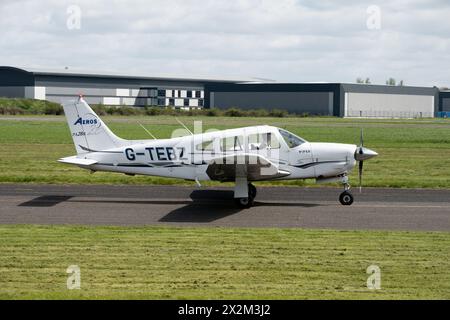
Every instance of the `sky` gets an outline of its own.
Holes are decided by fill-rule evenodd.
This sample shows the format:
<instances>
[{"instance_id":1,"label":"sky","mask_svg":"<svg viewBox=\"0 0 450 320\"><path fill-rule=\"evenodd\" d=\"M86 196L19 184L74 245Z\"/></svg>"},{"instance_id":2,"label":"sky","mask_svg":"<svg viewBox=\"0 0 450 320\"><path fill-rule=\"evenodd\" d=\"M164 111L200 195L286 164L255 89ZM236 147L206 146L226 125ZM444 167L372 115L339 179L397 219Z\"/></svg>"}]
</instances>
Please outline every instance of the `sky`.
<instances>
[{"instance_id":1,"label":"sky","mask_svg":"<svg viewBox=\"0 0 450 320\"><path fill-rule=\"evenodd\" d=\"M99 71L155 76L162 75L243 79L284 82L355 82L357 78L369 78L373 84L384 84L387 78L403 79L406 85L435 86L450 86L450 1L446 0L378 0L367 1L345 0L152 0L0 0L0 65L31 67L36 68Z\"/></svg>"}]
</instances>

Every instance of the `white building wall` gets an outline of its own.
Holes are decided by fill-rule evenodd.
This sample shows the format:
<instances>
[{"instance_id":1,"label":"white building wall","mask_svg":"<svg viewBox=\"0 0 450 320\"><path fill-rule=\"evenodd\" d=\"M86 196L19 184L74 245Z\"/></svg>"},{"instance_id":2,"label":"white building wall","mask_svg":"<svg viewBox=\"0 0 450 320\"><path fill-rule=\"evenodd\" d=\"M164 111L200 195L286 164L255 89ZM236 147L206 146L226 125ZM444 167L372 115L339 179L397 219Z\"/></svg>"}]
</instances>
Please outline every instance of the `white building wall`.
<instances>
[{"instance_id":1,"label":"white building wall","mask_svg":"<svg viewBox=\"0 0 450 320\"><path fill-rule=\"evenodd\" d=\"M199 102L198 99L190 99L189 102L189 106L192 107L197 107L199 106Z\"/></svg>"},{"instance_id":2,"label":"white building wall","mask_svg":"<svg viewBox=\"0 0 450 320\"><path fill-rule=\"evenodd\" d=\"M120 105L120 101L121 102L119 97L104 97L103 100L103 104L106 105Z\"/></svg>"},{"instance_id":3,"label":"white building wall","mask_svg":"<svg viewBox=\"0 0 450 320\"><path fill-rule=\"evenodd\" d=\"M136 98L132 97L130 98L122 98L122 104L125 105L130 106L134 106L136 103Z\"/></svg>"},{"instance_id":4,"label":"white building wall","mask_svg":"<svg viewBox=\"0 0 450 320\"><path fill-rule=\"evenodd\" d=\"M138 89L131 89L131 96L134 97L138 97L140 94L140 90Z\"/></svg>"},{"instance_id":5,"label":"white building wall","mask_svg":"<svg viewBox=\"0 0 450 320\"><path fill-rule=\"evenodd\" d=\"M46 87L42 87L34 86L32 87L25 87L25 98L41 100L46 100Z\"/></svg>"},{"instance_id":6,"label":"white building wall","mask_svg":"<svg viewBox=\"0 0 450 320\"><path fill-rule=\"evenodd\" d=\"M388 118L392 117L399 118L432 117L434 116L434 96L420 95L385 94L373 93L359 93L349 92L345 94L345 116L350 117L371 117Z\"/></svg>"},{"instance_id":7,"label":"white building wall","mask_svg":"<svg viewBox=\"0 0 450 320\"><path fill-rule=\"evenodd\" d=\"M120 97L126 97L130 96L130 89L116 89L116 95Z\"/></svg>"},{"instance_id":8,"label":"white building wall","mask_svg":"<svg viewBox=\"0 0 450 320\"><path fill-rule=\"evenodd\" d=\"M184 99L175 99L175 106L179 107L184 106Z\"/></svg>"}]
</instances>

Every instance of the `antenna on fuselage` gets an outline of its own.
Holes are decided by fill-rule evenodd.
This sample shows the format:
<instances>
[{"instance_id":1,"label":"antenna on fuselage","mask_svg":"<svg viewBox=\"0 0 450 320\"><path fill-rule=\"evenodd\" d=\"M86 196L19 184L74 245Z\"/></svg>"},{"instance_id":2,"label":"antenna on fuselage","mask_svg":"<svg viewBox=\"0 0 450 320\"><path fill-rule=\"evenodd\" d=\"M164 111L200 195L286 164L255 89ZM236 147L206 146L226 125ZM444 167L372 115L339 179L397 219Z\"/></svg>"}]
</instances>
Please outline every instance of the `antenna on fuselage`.
<instances>
[{"instance_id":1,"label":"antenna on fuselage","mask_svg":"<svg viewBox=\"0 0 450 320\"><path fill-rule=\"evenodd\" d=\"M148 130L140 123L138 123L147 133L148 134L155 140L157 140L157 138Z\"/></svg>"},{"instance_id":2,"label":"antenna on fuselage","mask_svg":"<svg viewBox=\"0 0 450 320\"><path fill-rule=\"evenodd\" d=\"M192 135L194 135L190 129L185 125L177 118L175 118L177 122L181 125Z\"/></svg>"}]
</instances>

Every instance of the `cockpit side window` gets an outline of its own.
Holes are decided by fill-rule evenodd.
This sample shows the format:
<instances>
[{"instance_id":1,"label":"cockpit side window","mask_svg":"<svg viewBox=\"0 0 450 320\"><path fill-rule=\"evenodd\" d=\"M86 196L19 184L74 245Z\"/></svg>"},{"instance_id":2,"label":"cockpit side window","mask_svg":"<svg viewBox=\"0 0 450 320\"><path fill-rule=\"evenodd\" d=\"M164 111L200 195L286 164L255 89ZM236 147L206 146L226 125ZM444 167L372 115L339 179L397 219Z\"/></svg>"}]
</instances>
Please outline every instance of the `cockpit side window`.
<instances>
[{"instance_id":1,"label":"cockpit side window","mask_svg":"<svg viewBox=\"0 0 450 320\"><path fill-rule=\"evenodd\" d=\"M267 133L250 134L248 137L249 149L252 150L262 150L268 148L268 147L272 149L278 149L280 148L280 144L277 138L273 133L269 132Z\"/></svg>"},{"instance_id":2,"label":"cockpit side window","mask_svg":"<svg viewBox=\"0 0 450 320\"><path fill-rule=\"evenodd\" d=\"M279 129L279 131L289 148L293 148L297 147L306 142L307 141L305 141L299 137L285 130Z\"/></svg>"}]
</instances>

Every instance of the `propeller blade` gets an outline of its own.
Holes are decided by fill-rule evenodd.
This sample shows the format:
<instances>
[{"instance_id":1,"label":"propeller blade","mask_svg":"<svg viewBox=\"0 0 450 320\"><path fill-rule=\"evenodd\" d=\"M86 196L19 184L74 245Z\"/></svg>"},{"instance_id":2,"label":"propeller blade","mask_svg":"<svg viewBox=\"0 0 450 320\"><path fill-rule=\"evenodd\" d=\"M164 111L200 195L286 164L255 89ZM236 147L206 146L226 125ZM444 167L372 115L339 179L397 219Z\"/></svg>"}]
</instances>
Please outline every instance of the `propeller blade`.
<instances>
[{"instance_id":1,"label":"propeller blade","mask_svg":"<svg viewBox=\"0 0 450 320\"><path fill-rule=\"evenodd\" d=\"M363 130L363 128L361 128L360 139L360 147L362 148L364 145Z\"/></svg>"},{"instance_id":2,"label":"propeller blade","mask_svg":"<svg viewBox=\"0 0 450 320\"><path fill-rule=\"evenodd\" d=\"M363 165L364 161L360 161L359 164L359 192L362 193L362 179L363 169Z\"/></svg>"}]
</instances>

